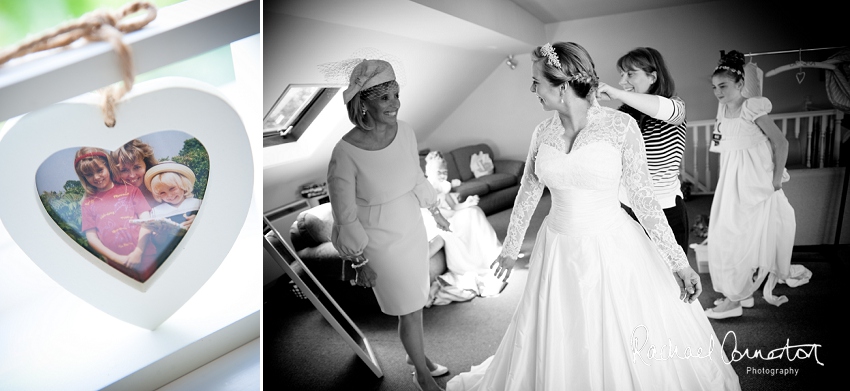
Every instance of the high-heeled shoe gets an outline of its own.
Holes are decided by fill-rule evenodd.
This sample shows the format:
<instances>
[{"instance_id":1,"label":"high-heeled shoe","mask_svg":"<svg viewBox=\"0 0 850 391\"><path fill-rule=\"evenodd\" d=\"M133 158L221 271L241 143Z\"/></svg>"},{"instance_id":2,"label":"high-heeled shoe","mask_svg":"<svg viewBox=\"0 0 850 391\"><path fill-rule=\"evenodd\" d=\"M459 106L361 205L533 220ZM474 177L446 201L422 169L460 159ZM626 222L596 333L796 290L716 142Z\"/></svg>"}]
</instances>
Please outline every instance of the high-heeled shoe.
<instances>
[{"instance_id":1,"label":"high-heeled shoe","mask_svg":"<svg viewBox=\"0 0 850 391\"><path fill-rule=\"evenodd\" d=\"M413 380L414 384L417 388L419 391L423 391L417 380L416 373L414 370L413 375ZM443 388L439 387L438 387L440 391L445 391Z\"/></svg>"},{"instance_id":2,"label":"high-heeled shoe","mask_svg":"<svg viewBox=\"0 0 850 391\"><path fill-rule=\"evenodd\" d=\"M743 308L752 308L754 305L754 299L751 295L750 297L744 299L739 302ZM714 304L715 306L719 305L727 298L720 298L716 300L715 299Z\"/></svg>"},{"instance_id":3,"label":"high-heeled shoe","mask_svg":"<svg viewBox=\"0 0 850 391\"><path fill-rule=\"evenodd\" d=\"M419 384L417 380L416 372L414 370L413 375L413 382L416 387L419 391L423 391L423 390Z\"/></svg>"},{"instance_id":4,"label":"high-heeled shoe","mask_svg":"<svg viewBox=\"0 0 850 391\"><path fill-rule=\"evenodd\" d=\"M448 369L444 366L436 363L432 363L436 366L434 370L430 370L430 373L432 377L436 377L444 375L448 373ZM407 364L412 366L414 365L412 361L408 355L406 359Z\"/></svg>"}]
</instances>

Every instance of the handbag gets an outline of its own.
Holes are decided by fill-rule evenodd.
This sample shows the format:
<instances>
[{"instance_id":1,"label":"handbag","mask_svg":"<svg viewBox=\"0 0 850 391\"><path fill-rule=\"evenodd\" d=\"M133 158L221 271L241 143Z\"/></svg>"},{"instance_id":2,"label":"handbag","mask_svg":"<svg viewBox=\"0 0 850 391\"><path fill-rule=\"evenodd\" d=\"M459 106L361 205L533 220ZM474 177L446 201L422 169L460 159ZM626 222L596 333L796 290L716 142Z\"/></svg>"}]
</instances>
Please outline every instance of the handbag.
<instances>
[{"instance_id":1,"label":"handbag","mask_svg":"<svg viewBox=\"0 0 850 391\"><path fill-rule=\"evenodd\" d=\"M476 154L471 155L470 164L470 168L475 178L477 178L485 175L489 175L494 173L494 166L490 156L482 151L480 151Z\"/></svg>"}]
</instances>

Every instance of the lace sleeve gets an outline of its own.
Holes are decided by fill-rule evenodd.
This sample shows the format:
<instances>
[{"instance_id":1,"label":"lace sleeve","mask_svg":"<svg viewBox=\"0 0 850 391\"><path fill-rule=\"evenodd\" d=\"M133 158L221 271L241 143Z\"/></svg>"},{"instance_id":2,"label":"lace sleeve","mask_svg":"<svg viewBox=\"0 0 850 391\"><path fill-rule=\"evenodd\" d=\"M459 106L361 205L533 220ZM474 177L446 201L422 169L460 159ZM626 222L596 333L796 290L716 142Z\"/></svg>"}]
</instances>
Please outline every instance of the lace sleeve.
<instances>
[{"instance_id":1,"label":"lace sleeve","mask_svg":"<svg viewBox=\"0 0 850 391\"><path fill-rule=\"evenodd\" d=\"M623 169L622 184L625 186L629 201L634 212L640 223L653 241L662 257L673 271L678 271L689 265L686 256L676 241L671 229L659 204L656 200L647 164L644 142L637 124L633 119L629 118L625 131L625 136L622 148L622 163Z\"/></svg>"},{"instance_id":2,"label":"lace sleeve","mask_svg":"<svg viewBox=\"0 0 850 391\"><path fill-rule=\"evenodd\" d=\"M501 255L510 257L514 259L518 257L525 234L534 211L543 193L544 186L535 173L535 167L536 157L539 146L539 133L545 127L541 123L535 130L533 135L520 185L520 189L515 201Z\"/></svg>"}]
</instances>

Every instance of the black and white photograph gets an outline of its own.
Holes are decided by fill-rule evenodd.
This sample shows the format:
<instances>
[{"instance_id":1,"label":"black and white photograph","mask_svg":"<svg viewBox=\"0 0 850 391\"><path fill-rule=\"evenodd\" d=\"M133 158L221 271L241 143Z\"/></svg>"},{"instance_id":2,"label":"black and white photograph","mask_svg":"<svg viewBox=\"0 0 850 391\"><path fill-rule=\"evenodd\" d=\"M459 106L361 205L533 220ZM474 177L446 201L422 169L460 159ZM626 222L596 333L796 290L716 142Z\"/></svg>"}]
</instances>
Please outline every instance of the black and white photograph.
<instances>
[{"instance_id":1,"label":"black and white photograph","mask_svg":"<svg viewBox=\"0 0 850 391\"><path fill-rule=\"evenodd\" d=\"M276 241L285 241L298 261L286 261L269 246L264 254L263 385L334 391L356 387L374 390L774 390L828 389L840 372L846 339L840 331L840 284L850 259L847 184L850 52L833 5L823 1L791 5L792 11L766 1L389 1L266 1L264 8L264 212ZM326 183L320 204L298 189ZM359 353L364 345L374 360Z\"/></svg>"},{"instance_id":2,"label":"black and white photograph","mask_svg":"<svg viewBox=\"0 0 850 391\"><path fill-rule=\"evenodd\" d=\"M845 6L825 0L791 3L757 0L0 0L0 243L0 390L138 390L607 391L636 390L768 391L831 390L843 384L844 354L850 350L844 324L843 282L850 263L850 57Z\"/></svg>"}]
</instances>

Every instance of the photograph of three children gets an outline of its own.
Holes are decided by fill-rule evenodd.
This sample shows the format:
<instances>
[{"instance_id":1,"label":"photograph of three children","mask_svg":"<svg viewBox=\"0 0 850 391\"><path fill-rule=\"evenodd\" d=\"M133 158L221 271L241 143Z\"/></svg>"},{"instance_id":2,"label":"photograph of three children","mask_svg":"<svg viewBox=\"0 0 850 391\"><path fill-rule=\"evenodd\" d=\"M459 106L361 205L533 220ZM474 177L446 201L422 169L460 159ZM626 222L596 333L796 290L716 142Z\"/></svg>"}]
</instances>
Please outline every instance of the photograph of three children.
<instances>
[{"instance_id":1,"label":"photograph of three children","mask_svg":"<svg viewBox=\"0 0 850 391\"><path fill-rule=\"evenodd\" d=\"M157 132L131 140L113 150L87 146L65 149L52 154L39 168L36 174L36 189L47 213L58 226L79 245L116 270L141 283L147 281L168 258L191 227L201 207L209 173L209 157L202 143L184 132L172 130Z\"/></svg>"}]
</instances>

